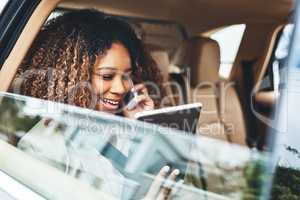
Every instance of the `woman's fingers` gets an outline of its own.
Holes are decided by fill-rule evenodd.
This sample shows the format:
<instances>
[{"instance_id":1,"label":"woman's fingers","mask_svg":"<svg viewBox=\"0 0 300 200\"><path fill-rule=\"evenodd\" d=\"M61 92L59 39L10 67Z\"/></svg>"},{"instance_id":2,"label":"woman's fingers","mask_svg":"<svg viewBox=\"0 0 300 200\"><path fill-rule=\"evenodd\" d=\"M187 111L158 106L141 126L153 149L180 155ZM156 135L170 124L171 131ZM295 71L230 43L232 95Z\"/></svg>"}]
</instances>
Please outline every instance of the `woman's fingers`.
<instances>
[{"instance_id":1,"label":"woman's fingers","mask_svg":"<svg viewBox=\"0 0 300 200\"><path fill-rule=\"evenodd\" d=\"M141 84L136 84L134 87L135 91L139 92L143 94L148 95L148 91L146 87L143 83L139 83Z\"/></svg>"},{"instance_id":2,"label":"woman's fingers","mask_svg":"<svg viewBox=\"0 0 300 200\"><path fill-rule=\"evenodd\" d=\"M171 174L169 176L164 183L163 187L162 187L160 192L157 198L157 200L165 200L169 198L172 191L172 187L173 188L175 184L175 180L178 175L179 175L180 171L178 169L174 169L176 170L173 170Z\"/></svg>"},{"instance_id":3,"label":"woman's fingers","mask_svg":"<svg viewBox=\"0 0 300 200\"><path fill-rule=\"evenodd\" d=\"M168 173L170 169L170 167L169 166L165 166L161 168L161 169L155 178L148 192L147 191L146 199L155 199L155 198L159 192L162 185L164 181L166 176Z\"/></svg>"},{"instance_id":4,"label":"woman's fingers","mask_svg":"<svg viewBox=\"0 0 300 200\"><path fill-rule=\"evenodd\" d=\"M164 166L155 178L146 196L145 195L145 199L150 200L164 200L169 199L172 189L175 185L176 182L175 181L176 177L179 175L180 171L177 169L173 170L168 177L166 177L170 169L170 167L166 166Z\"/></svg>"},{"instance_id":5,"label":"woman's fingers","mask_svg":"<svg viewBox=\"0 0 300 200\"><path fill-rule=\"evenodd\" d=\"M127 106L126 107L127 110L129 111L133 111L142 112L140 111L150 110L154 109L154 103L150 96L149 97L148 91L146 87L143 83L138 84L134 85L134 92L135 90L138 94L138 96L131 100Z\"/></svg>"},{"instance_id":6,"label":"woman's fingers","mask_svg":"<svg viewBox=\"0 0 300 200\"><path fill-rule=\"evenodd\" d=\"M139 95L137 99L138 105L142 107L144 111L145 110L152 110L154 107L154 103L152 99L147 95Z\"/></svg>"},{"instance_id":7,"label":"woman's fingers","mask_svg":"<svg viewBox=\"0 0 300 200\"><path fill-rule=\"evenodd\" d=\"M129 111L131 110L135 110L135 109L139 108L138 112L142 111L155 109L154 108L154 103L152 99L147 95L146 95L142 94L144 95L139 95L135 100L135 105L130 108L127 106L126 106Z\"/></svg>"}]
</instances>

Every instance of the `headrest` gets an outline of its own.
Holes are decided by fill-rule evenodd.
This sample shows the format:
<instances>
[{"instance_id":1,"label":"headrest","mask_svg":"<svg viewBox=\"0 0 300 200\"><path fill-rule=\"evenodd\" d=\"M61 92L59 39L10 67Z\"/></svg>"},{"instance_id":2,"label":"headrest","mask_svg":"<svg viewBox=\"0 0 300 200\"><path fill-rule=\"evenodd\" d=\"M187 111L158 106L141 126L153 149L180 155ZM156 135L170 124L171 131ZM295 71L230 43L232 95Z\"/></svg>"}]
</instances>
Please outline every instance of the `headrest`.
<instances>
[{"instance_id":1,"label":"headrest","mask_svg":"<svg viewBox=\"0 0 300 200\"><path fill-rule=\"evenodd\" d=\"M194 87L201 82L210 82L214 83L219 81L220 54L220 47L216 41L209 38L201 37L196 37L188 40L180 47L176 53L172 63L181 66L185 66L190 69L191 81L191 86Z\"/></svg>"},{"instance_id":2,"label":"headrest","mask_svg":"<svg viewBox=\"0 0 300 200\"><path fill-rule=\"evenodd\" d=\"M170 63L169 62L169 57L167 52L162 50L157 50L155 51L151 51L151 53L150 53L152 57L156 63L162 74L164 83L165 82L168 81L169 76L169 72L168 68Z\"/></svg>"}]
</instances>

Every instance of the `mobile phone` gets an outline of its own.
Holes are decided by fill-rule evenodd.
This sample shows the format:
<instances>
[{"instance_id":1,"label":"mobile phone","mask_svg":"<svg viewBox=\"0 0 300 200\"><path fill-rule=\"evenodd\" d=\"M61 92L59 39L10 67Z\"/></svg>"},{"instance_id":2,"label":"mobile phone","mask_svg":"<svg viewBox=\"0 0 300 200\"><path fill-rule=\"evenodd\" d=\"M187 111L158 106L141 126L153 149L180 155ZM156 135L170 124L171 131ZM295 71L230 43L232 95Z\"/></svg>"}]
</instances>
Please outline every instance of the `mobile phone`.
<instances>
[{"instance_id":1,"label":"mobile phone","mask_svg":"<svg viewBox=\"0 0 300 200\"><path fill-rule=\"evenodd\" d=\"M124 101L126 105L128 110L132 110L138 103L137 98L138 100L138 93L133 87L126 95L124 98Z\"/></svg>"}]
</instances>

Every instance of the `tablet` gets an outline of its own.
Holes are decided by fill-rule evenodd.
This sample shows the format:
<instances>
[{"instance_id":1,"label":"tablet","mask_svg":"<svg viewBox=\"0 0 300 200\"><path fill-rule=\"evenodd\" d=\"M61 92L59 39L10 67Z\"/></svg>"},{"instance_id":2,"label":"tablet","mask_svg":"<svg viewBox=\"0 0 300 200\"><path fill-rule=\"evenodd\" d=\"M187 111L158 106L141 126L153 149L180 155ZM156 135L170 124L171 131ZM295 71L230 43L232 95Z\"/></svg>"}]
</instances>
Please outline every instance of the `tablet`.
<instances>
[{"instance_id":1,"label":"tablet","mask_svg":"<svg viewBox=\"0 0 300 200\"><path fill-rule=\"evenodd\" d=\"M195 133L199 119L200 115L200 112L202 108L202 104L200 103L191 103L193 104L188 104L171 107L163 108L149 111L145 111L137 113L134 117L138 120L156 124L170 128L173 128L181 130L187 132Z\"/></svg>"}]
</instances>

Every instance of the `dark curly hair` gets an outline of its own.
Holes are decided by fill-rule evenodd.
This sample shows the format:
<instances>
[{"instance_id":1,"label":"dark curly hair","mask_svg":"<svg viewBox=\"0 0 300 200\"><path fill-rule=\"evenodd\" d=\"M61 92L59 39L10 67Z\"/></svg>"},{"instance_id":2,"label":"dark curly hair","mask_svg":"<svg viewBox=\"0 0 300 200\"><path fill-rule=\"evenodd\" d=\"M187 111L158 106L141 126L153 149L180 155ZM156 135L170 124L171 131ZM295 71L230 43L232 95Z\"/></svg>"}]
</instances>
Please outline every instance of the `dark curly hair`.
<instances>
[{"instance_id":1,"label":"dark curly hair","mask_svg":"<svg viewBox=\"0 0 300 200\"><path fill-rule=\"evenodd\" d=\"M91 101L92 97L91 90L83 83L90 83L92 70L97 57L104 56L115 42L121 43L129 52L131 58L134 81L137 83L142 82L151 82L156 84L160 90L161 94L164 94L162 87L162 76L154 61L146 50L143 43L137 36L131 26L127 23L117 18L106 16L104 14L94 10L80 10L68 12L47 22L38 35L22 63L17 72L16 77L22 79L19 93L30 96L48 100L71 104L83 107L89 107L92 103ZM148 87L150 96L155 92L153 88ZM160 103L160 98L156 98L154 102L156 106ZM80 87L77 86L80 82Z\"/></svg>"}]
</instances>

